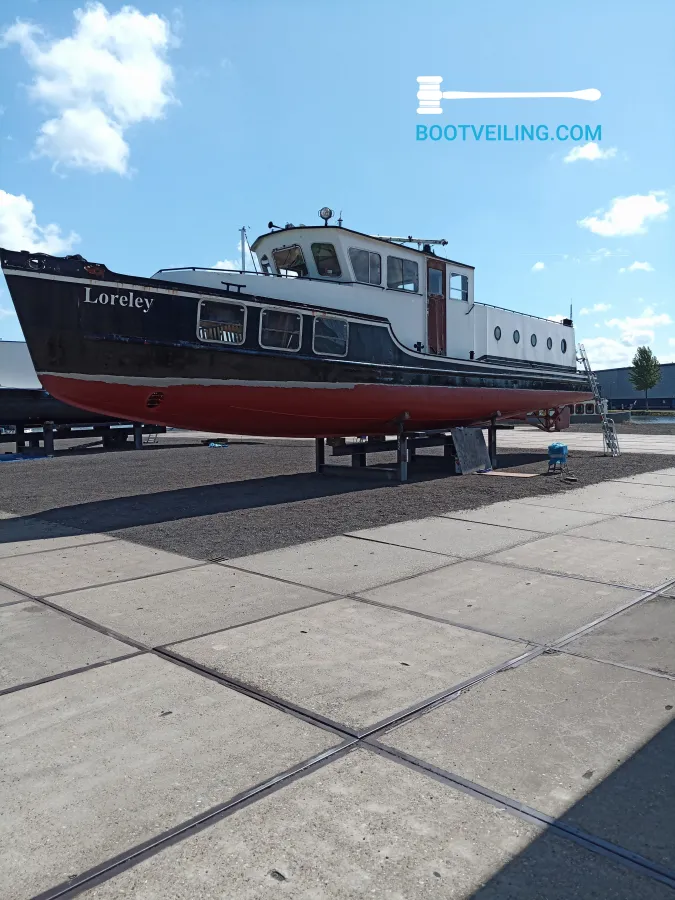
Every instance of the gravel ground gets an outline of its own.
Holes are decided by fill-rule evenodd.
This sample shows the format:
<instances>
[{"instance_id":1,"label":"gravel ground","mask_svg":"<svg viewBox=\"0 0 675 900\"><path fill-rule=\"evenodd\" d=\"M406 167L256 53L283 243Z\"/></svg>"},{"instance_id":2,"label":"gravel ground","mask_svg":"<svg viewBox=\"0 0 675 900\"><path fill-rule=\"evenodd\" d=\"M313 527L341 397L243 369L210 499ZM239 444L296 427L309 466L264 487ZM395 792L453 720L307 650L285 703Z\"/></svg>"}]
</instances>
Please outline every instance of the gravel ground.
<instances>
[{"instance_id":1,"label":"gravel ground","mask_svg":"<svg viewBox=\"0 0 675 900\"><path fill-rule=\"evenodd\" d=\"M335 535L351 530L480 506L502 500L569 490L557 477L520 478L446 475L440 451L421 452L422 461L412 469L413 481L405 485L349 476L316 476L314 470L314 447L310 443L276 441L235 443L222 450L168 439L162 444L139 451L65 450L54 458L0 464L0 510L98 532L110 532L125 539L201 559L230 558ZM580 486L640 472L673 467L673 457L653 455L624 455L617 459L582 452L570 453L570 466ZM501 471L544 473L547 467L545 453L510 450L500 455Z\"/></svg>"}]
</instances>

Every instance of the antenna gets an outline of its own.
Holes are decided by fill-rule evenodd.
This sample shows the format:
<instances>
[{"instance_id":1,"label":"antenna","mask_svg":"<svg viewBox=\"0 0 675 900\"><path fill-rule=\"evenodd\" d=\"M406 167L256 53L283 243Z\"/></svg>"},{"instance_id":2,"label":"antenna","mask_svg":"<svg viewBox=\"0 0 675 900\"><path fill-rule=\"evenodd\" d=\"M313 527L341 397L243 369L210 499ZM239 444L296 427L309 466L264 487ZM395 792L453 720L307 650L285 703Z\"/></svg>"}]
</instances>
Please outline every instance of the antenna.
<instances>
[{"instance_id":1,"label":"antenna","mask_svg":"<svg viewBox=\"0 0 675 900\"><path fill-rule=\"evenodd\" d=\"M412 236L404 237L397 237L377 235L373 235L373 237L396 243L413 243L417 245L420 250L426 245L435 245L446 246L449 242L444 239L423 239L413 238Z\"/></svg>"},{"instance_id":2,"label":"antenna","mask_svg":"<svg viewBox=\"0 0 675 900\"><path fill-rule=\"evenodd\" d=\"M245 271L246 263L245 259L247 239L246 232L246 227L242 226L240 230L241 257L241 271L244 272Z\"/></svg>"}]
</instances>

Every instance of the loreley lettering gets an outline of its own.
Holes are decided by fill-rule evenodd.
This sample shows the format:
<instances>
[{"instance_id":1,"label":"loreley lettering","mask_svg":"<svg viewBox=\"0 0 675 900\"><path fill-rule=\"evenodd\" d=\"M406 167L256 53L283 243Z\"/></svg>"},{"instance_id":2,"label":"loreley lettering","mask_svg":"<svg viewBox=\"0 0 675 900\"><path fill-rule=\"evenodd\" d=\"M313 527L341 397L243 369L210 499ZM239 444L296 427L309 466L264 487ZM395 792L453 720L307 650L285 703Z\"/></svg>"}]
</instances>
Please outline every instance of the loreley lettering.
<instances>
[{"instance_id":1,"label":"loreley lettering","mask_svg":"<svg viewBox=\"0 0 675 900\"><path fill-rule=\"evenodd\" d=\"M124 294L118 294L101 292L96 296L91 296L92 287L85 287L85 303L116 306L131 308L140 309L145 313L149 312L154 302L154 298L135 295L131 290Z\"/></svg>"}]
</instances>

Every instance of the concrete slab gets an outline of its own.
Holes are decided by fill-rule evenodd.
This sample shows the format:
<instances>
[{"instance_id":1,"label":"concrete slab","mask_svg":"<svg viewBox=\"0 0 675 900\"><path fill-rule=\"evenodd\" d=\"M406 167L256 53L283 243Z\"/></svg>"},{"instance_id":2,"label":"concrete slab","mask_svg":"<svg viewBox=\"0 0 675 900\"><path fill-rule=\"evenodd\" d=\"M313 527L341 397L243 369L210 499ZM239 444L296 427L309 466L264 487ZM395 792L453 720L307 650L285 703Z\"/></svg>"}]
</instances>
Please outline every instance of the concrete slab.
<instances>
[{"instance_id":1,"label":"concrete slab","mask_svg":"<svg viewBox=\"0 0 675 900\"><path fill-rule=\"evenodd\" d=\"M660 521L631 517L615 517L592 525L580 527L568 532L569 536L590 538L608 541L647 547L654 547L671 550L675 550L675 522Z\"/></svg>"},{"instance_id":2,"label":"concrete slab","mask_svg":"<svg viewBox=\"0 0 675 900\"><path fill-rule=\"evenodd\" d=\"M644 519L653 519L659 521L675 522L675 501L667 501L660 504L654 505L642 510L632 511L630 515L635 518Z\"/></svg>"},{"instance_id":3,"label":"concrete slab","mask_svg":"<svg viewBox=\"0 0 675 900\"><path fill-rule=\"evenodd\" d=\"M0 586L0 607L9 604L24 601L26 598L22 595L16 592L2 586Z\"/></svg>"},{"instance_id":4,"label":"concrete slab","mask_svg":"<svg viewBox=\"0 0 675 900\"><path fill-rule=\"evenodd\" d=\"M344 600L288 614L282 617L176 645L174 652L336 721L361 730L374 723L527 650L526 645L476 633L410 615L349 600Z\"/></svg>"},{"instance_id":5,"label":"concrete slab","mask_svg":"<svg viewBox=\"0 0 675 900\"><path fill-rule=\"evenodd\" d=\"M378 602L435 616L454 623L493 632L509 638L518 638L536 642L551 642L640 595L630 590L478 561L466 561L448 568L420 575L411 580L366 591L361 595Z\"/></svg>"},{"instance_id":6,"label":"concrete slab","mask_svg":"<svg viewBox=\"0 0 675 900\"><path fill-rule=\"evenodd\" d=\"M645 900L666 900L673 894L668 889L555 836L543 834L541 829L419 773L360 749L148 859L82 895L87 900L157 900L209 900L286 897L303 900L341 900L365 896L395 900L432 897L454 900L541 897L540 886L546 884L546 900L566 900L589 895L583 888L591 883L596 896L611 900L639 897Z\"/></svg>"},{"instance_id":7,"label":"concrete slab","mask_svg":"<svg viewBox=\"0 0 675 900\"><path fill-rule=\"evenodd\" d=\"M330 599L325 593L301 586L288 584L259 575L215 565L210 565L149 577L130 583L116 584L69 593L58 597L59 605L146 644L155 646L234 626Z\"/></svg>"},{"instance_id":8,"label":"concrete slab","mask_svg":"<svg viewBox=\"0 0 675 900\"><path fill-rule=\"evenodd\" d=\"M675 490L649 485L633 484L615 481L579 488L574 488L547 496L528 498L521 501L525 504L568 509L608 515L618 515L633 512L667 500L675 500Z\"/></svg>"},{"instance_id":9,"label":"concrete slab","mask_svg":"<svg viewBox=\"0 0 675 900\"><path fill-rule=\"evenodd\" d=\"M141 577L161 572L199 565L195 560L121 540L114 540L87 546L75 547L0 559L0 580L11 587L16 587L36 596L47 596L58 592L74 590L124 579Z\"/></svg>"},{"instance_id":10,"label":"concrete slab","mask_svg":"<svg viewBox=\"0 0 675 900\"><path fill-rule=\"evenodd\" d=\"M20 900L41 892L124 851L336 743L335 736L156 657L145 655L0 697L0 744L3 809L0 861L5 896Z\"/></svg>"},{"instance_id":11,"label":"concrete slab","mask_svg":"<svg viewBox=\"0 0 675 900\"><path fill-rule=\"evenodd\" d=\"M623 483L630 483L654 485L669 488L675 486L675 474L667 474L666 472L659 471L655 472L648 472L619 479L617 480Z\"/></svg>"},{"instance_id":12,"label":"concrete slab","mask_svg":"<svg viewBox=\"0 0 675 900\"><path fill-rule=\"evenodd\" d=\"M448 518L465 520L547 533L554 533L600 521L605 517L601 515L580 511L533 505L537 498L532 498L532 502L526 505L519 501L505 501L476 509L446 513Z\"/></svg>"},{"instance_id":13,"label":"concrete slab","mask_svg":"<svg viewBox=\"0 0 675 900\"><path fill-rule=\"evenodd\" d=\"M86 533L73 528L38 519L15 517L0 521L0 558L11 557L49 550L61 549L86 544L102 543L114 540L110 536L96 533Z\"/></svg>"},{"instance_id":14,"label":"concrete slab","mask_svg":"<svg viewBox=\"0 0 675 900\"><path fill-rule=\"evenodd\" d=\"M675 577L675 555L672 551L648 547L632 548L620 543L600 542L566 535L543 538L535 544L518 547L503 551L488 558L508 565L582 577L607 583L614 583L640 589L652 589Z\"/></svg>"},{"instance_id":15,"label":"concrete slab","mask_svg":"<svg viewBox=\"0 0 675 900\"><path fill-rule=\"evenodd\" d=\"M411 548L467 558L471 558L512 546L523 541L535 539L537 535L527 531L470 521L463 521L438 516L418 520L408 521L351 532L354 536Z\"/></svg>"},{"instance_id":16,"label":"concrete slab","mask_svg":"<svg viewBox=\"0 0 675 900\"><path fill-rule=\"evenodd\" d=\"M0 608L0 691L105 660L127 655L134 652L134 648L79 624L37 603L28 601Z\"/></svg>"},{"instance_id":17,"label":"concrete slab","mask_svg":"<svg viewBox=\"0 0 675 900\"><path fill-rule=\"evenodd\" d=\"M456 561L457 557L445 557L417 550L395 547L343 536L310 542L282 549L229 560L226 565L272 576L335 593L349 593L370 588L386 582L411 576Z\"/></svg>"},{"instance_id":18,"label":"concrete slab","mask_svg":"<svg viewBox=\"0 0 675 900\"><path fill-rule=\"evenodd\" d=\"M608 620L566 646L570 651L653 670L675 676L675 600L671 597L658 597L642 603Z\"/></svg>"},{"instance_id":19,"label":"concrete slab","mask_svg":"<svg viewBox=\"0 0 675 900\"><path fill-rule=\"evenodd\" d=\"M545 655L514 670L497 675L428 714L384 736L381 741L571 823L670 867L675 863L675 820L671 814L675 800L675 773L671 762L675 746L675 684L665 679L563 654Z\"/></svg>"}]
</instances>

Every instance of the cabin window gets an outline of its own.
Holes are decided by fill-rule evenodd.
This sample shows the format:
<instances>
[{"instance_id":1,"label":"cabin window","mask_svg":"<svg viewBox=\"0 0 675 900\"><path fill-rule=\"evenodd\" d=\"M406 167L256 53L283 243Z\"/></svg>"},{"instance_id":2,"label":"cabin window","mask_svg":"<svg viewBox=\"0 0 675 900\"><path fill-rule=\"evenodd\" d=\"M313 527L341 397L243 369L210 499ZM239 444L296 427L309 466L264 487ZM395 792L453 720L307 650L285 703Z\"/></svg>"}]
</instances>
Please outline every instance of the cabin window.
<instances>
[{"instance_id":1,"label":"cabin window","mask_svg":"<svg viewBox=\"0 0 675 900\"><path fill-rule=\"evenodd\" d=\"M536 334L532 333L530 340L531 344L532 347L536 347L537 343L537 338Z\"/></svg>"},{"instance_id":2,"label":"cabin window","mask_svg":"<svg viewBox=\"0 0 675 900\"><path fill-rule=\"evenodd\" d=\"M349 253L355 279L359 282L364 283L379 285L381 284L381 256L377 253L355 248L350 248Z\"/></svg>"},{"instance_id":3,"label":"cabin window","mask_svg":"<svg viewBox=\"0 0 675 900\"><path fill-rule=\"evenodd\" d=\"M553 342L551 337L548 337L546 342L548 351L549 350L551 350L553 345Z\"/></svg>"},{"instance_id":4,"label":"cabin window","mask_svg":"<svg viewBox=\"0 0 675 900\"><path fill-rule=\"evenodd\" d=\"M263 274L267 275L271 275L271 265L269 259L267 255L263 255L260 260L261 267Z\"/></svg>"},{"instance_id":5,"label":"cabin window","mask_svg":"<svg viewBox=\"0 0 675 900\"><path fill-rule=\"evenodd\" d=\"M584 404L576 404L575 411L576 415L583 415L584 413Z\"/></svg>"},{"instance_id":6,"label":"cabin window","mask_svg":"<svg viewBox=\"0 0 675 900\"><path fill-rule=\"evenodd\" d=\"M459 300L467 302L468 300L468 278L467 276L455 273L450 273L450 290L449 295L451 299Z\"/></svg>"},{"instance_id":7,"label":"cabin window","mask_svg":"<svg viewBox=\"0 0 675 900\"><path fill-rule=\"evenodd\" d=\"M341 277L341 270L334 245L329 243L313 243L311 246L314 259L319 275L327 277Z\"/></svg>"},{"instance_id":8,"label":"cabin window","mask_svg":"<svg viewBox=\"0 0 675 900\"><path fill-rule=\"evenodd\" d=\"M326 317L314 317L313 349L316 354L343 356L347 354L349 324L346 320Z\"/></svg>"},{"instance_id":9,"label":"cabin window","mask_svg":"<svg viewBox=\"0 0 675 900\"><path fill-rule=\"evenodd\" d=\"M243 344L245 333L246 308L241 305L217 301L206 301L202 300L199 304L198 319L198 336L200 340L228 344Z\"/></svg>"},{"instance_id":10,"label":"cabin window","mask_svg":"<svg viewBox=\"0 0 675 900\"><path fill-rule=\"evenodd\" d=\"M300 347L302 326L302 318L299 314L273 309L264 309L261 314L260 327L260 345L265 348L289 351L298 351Z\"/></svg>"},{"instance_id":11,"label":"cabin window","mask_svg":"<svg viewBox=\"0 0 675 900\"><path fill-rule=\"evenodd\" d=\"M494 336L497 341L501 340L502 331L501 333L501 328L497 325L494 329Z\"/></svg>"},{"instance_id":12,"label":"cabin window","mask_svg":"<svg viewBox=\"0 0 675 900\"><path fill-rule=\"evenodd\" d=\"M595 404L593 403L587 403L586 406L586 414L590 415L595 414Z\"/></svg>"},{"instance_id":13,"label":"cabin window","mask_svg":"<svg viewBox=\"0 0 675 900\"><path fill-rule=\"evenodd\" d=\"M564 355L567 351L567 342L564 338L561 341L561 351Z\"/></svg>"},{"instance_id":14,"label":"cabin window","mask_svg":"<svg viewBox=\"0 0 675 900\"><path fill-rule=\"evenodd\" d=\"M273 252L274 262L280 275L301 276L308 276L308 270L301 247L297 245L275 250Z\"/></svg>"},{"instance_id":15,"label":"cabin window","mask_svg":"<svg viewBox=\"0 0 675 900\"><path fill-rule=\"evenodd\" d=\"M514 330L513 335L513 337L514 343L518 344L520 340L520 333L518 330Z\"/></svg>"},{"instance_id":16,"label":"cabin window","mask_svg":"<svg viewBox=\"0 0 675 900\"><path fill-rule=\"evenodd\" d=\"M389 289L409 291L417 293L419 284L418 265L417 263L407 259L389 256L387 258L387 285Z\"/></svg>"}]
</instances>

